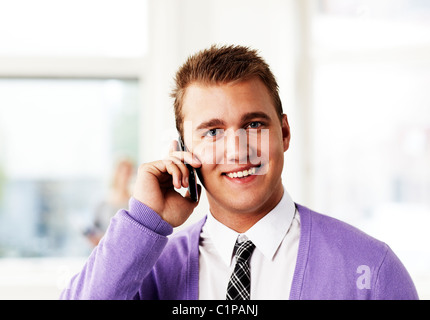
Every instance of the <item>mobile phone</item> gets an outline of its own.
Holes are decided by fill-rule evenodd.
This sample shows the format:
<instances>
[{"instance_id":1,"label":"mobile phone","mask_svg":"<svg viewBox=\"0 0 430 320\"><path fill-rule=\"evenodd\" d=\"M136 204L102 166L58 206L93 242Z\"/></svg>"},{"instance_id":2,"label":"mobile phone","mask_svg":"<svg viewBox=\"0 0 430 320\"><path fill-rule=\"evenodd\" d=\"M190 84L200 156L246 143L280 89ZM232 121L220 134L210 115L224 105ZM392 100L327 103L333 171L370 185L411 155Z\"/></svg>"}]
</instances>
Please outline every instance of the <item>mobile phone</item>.
<instances>
[{"instance_id":1,"label":"mobile phone","mask_svg":"<svg viewBox=\"0 0 430 320\"><path fill-rule=\"evenodd\" d=\"M198 194L196 177L196 173L194 168L189 164L185 162L184 162L187 167L189 171L189 177L188 182L189 180L188 190L190 194L191 199L195 202L199 201L198 200ZM185 145L180 136L179 136L178 140L180 147L181 151L188 151L188 150Z\"/></svg>"}]
</instances>

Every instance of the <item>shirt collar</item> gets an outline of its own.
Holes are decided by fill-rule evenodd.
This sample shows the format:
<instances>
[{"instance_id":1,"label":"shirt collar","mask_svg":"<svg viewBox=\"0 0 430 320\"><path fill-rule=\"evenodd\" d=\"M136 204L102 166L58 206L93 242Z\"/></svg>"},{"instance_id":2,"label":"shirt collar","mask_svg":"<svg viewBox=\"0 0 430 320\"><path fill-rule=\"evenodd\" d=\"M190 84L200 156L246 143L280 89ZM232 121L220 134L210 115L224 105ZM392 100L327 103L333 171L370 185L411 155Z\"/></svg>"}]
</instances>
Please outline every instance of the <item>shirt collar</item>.
<instances>
[{"instance_id":1,"label":"shirt collar","mask_svg":"<svg viewBox=\"0 0 430 320\"><path fill-rule=\"evenodd\" d=\"M233 250L236 241L240 235L240 241L248 239L252 241L260 252L267 258L272 260L278 248L288 231L294 216L295 210L295 205L287 191L284 189L283 197L276 207L267 214L242 235L224 225L217 220L210 214L208 215L205 227L213 243L223 262L227 265L231 265Z\"/></svg>"}]
</instances>

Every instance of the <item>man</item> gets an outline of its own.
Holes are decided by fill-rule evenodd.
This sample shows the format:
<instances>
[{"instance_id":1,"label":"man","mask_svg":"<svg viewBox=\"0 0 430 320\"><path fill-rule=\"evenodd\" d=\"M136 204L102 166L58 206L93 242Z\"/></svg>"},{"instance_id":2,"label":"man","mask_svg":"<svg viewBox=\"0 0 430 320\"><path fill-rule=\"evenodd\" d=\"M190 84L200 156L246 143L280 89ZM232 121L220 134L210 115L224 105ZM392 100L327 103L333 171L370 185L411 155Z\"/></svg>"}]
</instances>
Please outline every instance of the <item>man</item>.
<instances>
[{"instance_id":1,"label":"man","mask_svg":"<svg viewBox=\"0 0 430 320\"><path fill-rule=\"evenodd\" d=\"M129 209L119 211L113 219L105 236L91 255L82 271L74 277L62 294L62 298L83 299L417 299L417 294L413 282L404 267L387 245L342 222L314 212L293 202L282 184L281 175L284 163L283 153L288 150L291 135L287 117L283 112L276 81L268 66L255 51L239 46L211 47L190 57L176 74L176 87L173 92L177 128L189 151L179 151L178 143L172 144L168 158L140 166L133 196L129 203ZM207 194L210 210L203 220L167 238L175 227L184 223L198 203L191 200L188 192L184 197L175 190L189 185L189 172L184 161L196 169Z\"/></svg>"}]
</instances>

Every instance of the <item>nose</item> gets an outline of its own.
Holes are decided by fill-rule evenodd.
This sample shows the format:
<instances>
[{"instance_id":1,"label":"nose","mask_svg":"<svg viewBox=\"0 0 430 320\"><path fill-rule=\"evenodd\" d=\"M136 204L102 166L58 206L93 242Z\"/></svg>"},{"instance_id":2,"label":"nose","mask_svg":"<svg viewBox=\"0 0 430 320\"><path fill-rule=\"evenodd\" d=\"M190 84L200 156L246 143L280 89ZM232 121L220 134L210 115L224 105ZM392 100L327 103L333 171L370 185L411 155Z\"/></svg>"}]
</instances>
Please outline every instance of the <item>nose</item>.
<instances>
[{"instance_id":1,"label":"nose","mask_svg":"<svg viewBox=\"0 0 430 320\"><path fill-rule=\"evenodd\" d=\"M246 164L248 157L248 140L247 133L245 129L237 129L239 130L228 129L225 133L225 158L227 164Z\"/></svg>"}]
</instances>

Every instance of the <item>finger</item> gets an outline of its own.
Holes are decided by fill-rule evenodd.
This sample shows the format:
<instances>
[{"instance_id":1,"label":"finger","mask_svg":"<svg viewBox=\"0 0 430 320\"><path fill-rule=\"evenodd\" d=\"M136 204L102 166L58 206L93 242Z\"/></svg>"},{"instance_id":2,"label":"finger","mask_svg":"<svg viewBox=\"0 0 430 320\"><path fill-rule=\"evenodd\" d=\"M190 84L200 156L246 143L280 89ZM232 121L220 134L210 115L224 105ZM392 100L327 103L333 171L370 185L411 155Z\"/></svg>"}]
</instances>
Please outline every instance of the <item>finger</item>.
<instances>
[{"instance_id":1,"label":"finger","mask_svg":"<svg viewBox=\"0 0 430 320\"><path fill-rule=\"evenodd\" d=\"M176 140L172 140L171 144L170 142L169 151L169 155L172 152L176 151L180 151L180 147L178 141Z\"/></svg>"},{"instance_id":2,"label":"finger","mask_svg":"<svg viewBox=\"0 0 430 320\"><path fill-rule=\"evenodd\" d=\"M180 189L182 184L182 179L183 175L181 169L179 168L179 164L174 161L170 159L164 159L163 162L165 165L166 170L172 177L173 184L175 188Z\"/></svg>"},{"instance_id":3,"label":"finger","mask_svg":"<svg viewBox=\"0 0 430 320\"><path fill-rule=\"evenodd\" d=\"M188 179L190 173L188 167L183 163L189 164L193 167L198 169L202 165L197 158L193 158L192 153L179 151L180 152L173 152L171 156L167 157L166 160L172 161L176 164L177 164L180 169L182 173L182 186L184 187L188 187L189 179L189 177ZM192 162L194 163L188 163L188 161Z\"/></svg>"},{"instance_id":4,"label":"finger","mask_svg":"<svg viewBox=\"0 0 430 320\"><path fill-rule=\"evenodd\" d=\"M201 167L202 164L198 157L190 152L182 151L172 151L170 154L170 155L179 159L187 164L189 164L195 168L197 168Z\"/></svg>"},{"instance_id":5,"label":"finger","mask_svg":"<svg viewBox=\"0 0 430 320\"><path fill-rule=\"evenodd\" d=\"M183 185L184 187L188 187L188 177L190 173L188 168L186 164L180 159L176 157L172 156L171 156L167 158L170 162L171 161L176 164L181 171L182 175Z\"/></svg>"},{"instance_id":6,"label":"finger","mask_svg":"<svg viewBox=\"0 0 430 320\"><path fill-rule=\"evenodd\" d=\"M166 166L167 170L175 173L174 178L174 183L175 187L180 188L182 184L183 187L188 187L188 183L189 183L188 179L190 173L186 165L179 159L175 157L169 157L165 159L164 159ZM180 172L176 171L179 170Z\"/></svg>"}]
</instances>

